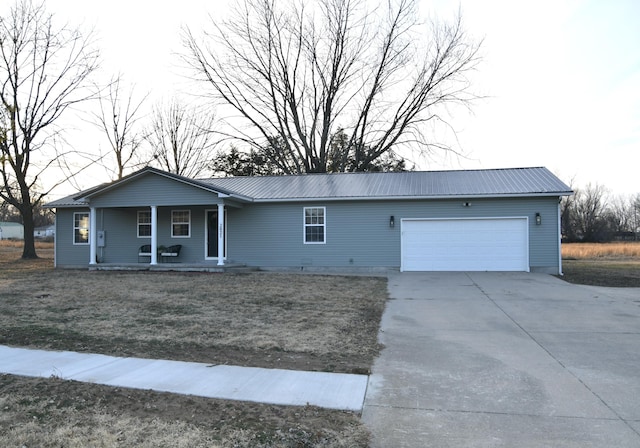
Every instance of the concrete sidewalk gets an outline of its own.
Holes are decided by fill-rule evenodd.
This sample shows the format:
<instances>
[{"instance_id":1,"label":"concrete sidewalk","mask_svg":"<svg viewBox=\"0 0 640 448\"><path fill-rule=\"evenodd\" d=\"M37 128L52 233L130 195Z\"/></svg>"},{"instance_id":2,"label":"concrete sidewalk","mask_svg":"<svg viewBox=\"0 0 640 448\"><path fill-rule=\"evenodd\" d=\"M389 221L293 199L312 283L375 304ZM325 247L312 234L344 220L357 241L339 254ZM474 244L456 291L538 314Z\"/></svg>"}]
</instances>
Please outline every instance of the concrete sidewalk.
<instances>
[{"instance_id":1,"label":"concrete sidewalk","mask_svg":"<svg viewBox=\"0 0 640 448\"><path fill-rule=\"evenodd\" d=\"M362 410L368 379L367 375L360 375L230 366L178 361L115 357L111 356L63 351L50 351L15 348L0 345L0 373L46 378L51 377L106 385L223 399L298 406L312 405L326 408L355 411Z\"/></svg>"}]
</instances>

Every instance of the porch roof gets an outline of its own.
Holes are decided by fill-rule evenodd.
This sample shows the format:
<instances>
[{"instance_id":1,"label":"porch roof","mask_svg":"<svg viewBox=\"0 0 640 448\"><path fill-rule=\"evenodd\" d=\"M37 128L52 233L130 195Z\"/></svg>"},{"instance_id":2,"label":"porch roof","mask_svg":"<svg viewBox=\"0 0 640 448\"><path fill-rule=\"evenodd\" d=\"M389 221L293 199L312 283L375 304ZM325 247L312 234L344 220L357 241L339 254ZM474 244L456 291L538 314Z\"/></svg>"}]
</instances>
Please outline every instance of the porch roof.
<instances>
[{"instance_id":1,"label":"porch roof","mask_svg":"<svg viewBox=\"0 0 640 448\"><path fill-rule=\"evenodd\" d=\"M96 186L45 204L45 207L50 208L80 207L88 205L91 198L117 188L145 175L154 174L171 179L175 181L201 189L223 197L229 197L241 202L249 202L251 199L240 194L218 187L208 184L196 179L192 179L172 173L167 172L151 167L146 167L121 179L108 183L104 183Z\"/></svg>"}]
</instances>

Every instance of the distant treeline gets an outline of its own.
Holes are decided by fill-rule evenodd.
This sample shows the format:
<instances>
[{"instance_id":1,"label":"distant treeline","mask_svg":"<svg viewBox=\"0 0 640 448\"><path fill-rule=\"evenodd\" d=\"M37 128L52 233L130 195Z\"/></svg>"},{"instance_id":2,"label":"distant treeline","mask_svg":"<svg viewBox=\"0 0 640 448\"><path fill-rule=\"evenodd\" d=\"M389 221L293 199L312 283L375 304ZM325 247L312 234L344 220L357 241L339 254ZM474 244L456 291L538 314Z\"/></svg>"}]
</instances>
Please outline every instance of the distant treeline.
<instances>
[{"instance_id":1,"label":"distant treeline","mask_svg":"<svg viewBox=\"0 0 640 448\"><path fill-rule=\"evenodd\" d=\"M640 193L630 196L611 196L603 185L595 184L589 184L584 188L574 188L575 195L563 198L561 205L562 229L563 240L569 242L606 242L619 240L626 241L639 240L640 214Z\"/></svg>"}]
</instances>

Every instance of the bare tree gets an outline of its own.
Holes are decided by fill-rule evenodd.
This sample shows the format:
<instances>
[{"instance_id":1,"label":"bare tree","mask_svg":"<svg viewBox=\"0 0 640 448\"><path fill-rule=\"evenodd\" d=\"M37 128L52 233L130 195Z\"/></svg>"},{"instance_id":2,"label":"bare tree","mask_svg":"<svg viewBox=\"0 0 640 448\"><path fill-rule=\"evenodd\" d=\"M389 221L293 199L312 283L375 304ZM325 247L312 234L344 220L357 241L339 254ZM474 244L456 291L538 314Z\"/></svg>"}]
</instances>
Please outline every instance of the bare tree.
<instances>
[{"instance_id":1,"label":"bare tree","mask_svg":"<svg viewBox=\"0 0 640 448\"><path fill-rule=\"evenodd\" d=\"M118 179L122 178L127 168L134 169L139 165L145 163L138 160L139 150L143 141L143 136L138 126L140 118L140 110L148 95L146 95L140 99L134 99L134 89L132 85L127 91L122 85L122 76L118 76L109 83L107 95L99 97L100 111L94 114L94 123L105 132L109 143L111 155L103 163L105 168L114 170L114 176ZM115 165L111 162L115 159Z\"/></svg>"},{"instance_id":2,"label":"bare tree","mask_svg":"<svg viewBox=\"0 0 640 448\"><path fill-rule=\"evenodd\" d=\"M623 196L612 196L609 202L607 212L605 215L609 222L609 226L614 235L611 235L621 238L625 238L627 233L633 232L633 222L634 218L633 213L633 207L632 198Z\"/></svg>"},{"instance_id":3,"label":"bare tree","mask_svg":"<svg viewBox=\"0 0 640 448\"><path fill-rule=\"evenodd\" d=\"M198 80L209 86L212 96L233 110L248 126L244 128L231 124L228 136L262 148L275 137L284 143L273 156L273 161L286 173L327 172L331 150L331 137L341 128L349 137L344 153L333 160L334 169L365 171L380 157L399 145L411 145L425 152L435 149L453 149L428 139L423 132L428 123L443 122L446 106L453 103L466 105L474 98L470 93L468 75L478 65L480 42L471 41L465 33L460 14L450 23L431 22L426 26L418 22L416 0L388 0L370 12L367 0L318 0L312 3L278 0L245 0L235 10L231 20L213 23L213 30L202 38L194 35L189 28L185 30L186 60Z\"/></svg>"},{"instance_id":4,"label":"bare tree","mask_svg":"<svg viewBox=\"0 0 640 448\"><path fill-rule=\"evenodd\" d=\"M56 143L60 136L60 129L55 125L60 117L72 106L92 98L93 94L87 89L90 75L98 68L99 52L91 46L91 33L84 35L77 29L57 25L41 4L35 4L28 0L21 0L11 7L6 17L0 17L0 172L2 179L0 198L18 209L23 223L25 236L22 258L36 258L34 239L34 209L39 205L46 194L66 179L62 179L45 191L37 191L37 186L49 169L62 163L66 154L59 152Z\"/></svg>"},{"instance_id":5,"label":"bare tree","mask_svg":"<svg viewBox=\"0 0 640 448\"><path fill-rule=\"evenodd\" d=\"M174 98L167 106L159 105L154 108L150 128L147 132L145 138L151 147L152 155L152 163L158 164L161 168L173 173L188 177L197 177L208 171L210 161L213 157L212 153L216 144L212 130L215 124L215 117L211 114L204 113L198 114L196 110L190 110L182 103Z\"/></svg>"},{"instance_id":6,"label":"bare tree","mask_svg":"<svg viewBox=\"0 0 640 448\"><path fill-rule=\"evenodd\" d=\"M606 216L608 212L607 195L607 189L602 185L589 183L585 188L576 190L574 206L574 223L576 234L580 240L592 242L604 240L608 237L605 234L608 226L608 222Z\"/></svg>"}]
</instances>

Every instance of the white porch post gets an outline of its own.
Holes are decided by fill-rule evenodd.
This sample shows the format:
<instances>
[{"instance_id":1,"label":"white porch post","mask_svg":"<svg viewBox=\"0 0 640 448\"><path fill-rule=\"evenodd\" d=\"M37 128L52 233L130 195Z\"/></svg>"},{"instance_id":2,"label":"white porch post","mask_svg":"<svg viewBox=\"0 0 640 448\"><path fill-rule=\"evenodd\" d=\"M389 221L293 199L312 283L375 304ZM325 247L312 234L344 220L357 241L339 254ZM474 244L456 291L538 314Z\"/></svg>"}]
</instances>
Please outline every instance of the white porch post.
<instances>
[{"instance_id":1,"label":"white porch post","mask_svg":"<svg viewBox=\"0 0 640 448\"><path fill-rule=\"evenodd\" d=\"M95 265L97 261L97 215L95 207L90 207L89 228L90 257L89 265Z\"/></svg>"},{"instance_id":2,"label":"white porch post","mask_svg":"<svg viewBox=\"0 0 640 448\"><path fill-rule=\"evenodd\" d=\"M224 233L225 235L224 229L225 215L224 204L218 204L218 260L217 265L221 266L224 265Z\"/></svg>"},{"instance_id":3,"label":"white porch post","mask_svg":"<svg viewBox=\"0 0 640 448\"><path fill-rule=\"evenodd\" d=\"M151 248L150 265L157 265L157 206L151 206Z\"/></svg>"}]
</instances>

